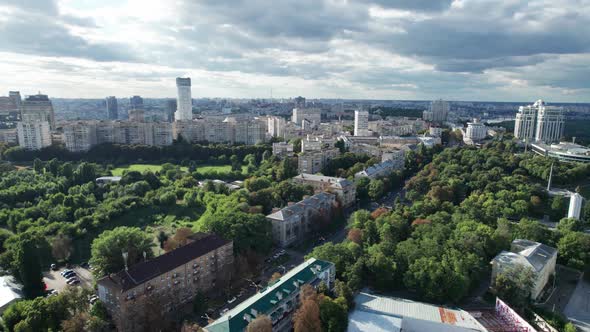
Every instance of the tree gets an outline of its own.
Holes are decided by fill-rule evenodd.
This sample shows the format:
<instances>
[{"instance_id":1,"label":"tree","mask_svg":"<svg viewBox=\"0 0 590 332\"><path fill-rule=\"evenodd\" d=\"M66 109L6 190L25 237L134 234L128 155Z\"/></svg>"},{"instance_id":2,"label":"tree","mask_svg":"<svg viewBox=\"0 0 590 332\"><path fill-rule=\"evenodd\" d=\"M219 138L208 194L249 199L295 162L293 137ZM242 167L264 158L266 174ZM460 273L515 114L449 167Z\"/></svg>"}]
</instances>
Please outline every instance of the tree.
<instances>
[{"instance_id":1,"label":"tree","mask_svg":"<svg viewBox=\"0 0 590 332\"><path fill-rule=\"evenodd\" d=\"M73 332L84 331L87 323L90 317L88 314L89 313L81 312L74 315L68 319L64 320L61 325L63 332Z\"/></svg>"},{"instance_id":2,"label":"tree","mask_svg":"<svg viewBox=\"0 0 590 332\"><path fill-rule=\"evenodd\" d=\"M280 279L282 275L278 272L274 272L269 280L269 284L270 283L276 282L275 281Z\"/></svg>"},{"instance_id":3,"label":"tree","mask_svg":"<svg viewBox=\"0 0 590 332\"><path fill-rule=\"evenodd\" d=\"M41 174L42 174L44 169L43 164L43 163L40 159L36 158L35 158L33 162L33 168L36 173Z\"/></svg>"},{"instance_id":4,"label":"tree","mask_svg":"<svg viewBox=\"0 0 590 332\"><path fill-rule=\"evenodd\" d=\"M368 189L368 195L372 200L376 200L382 197L385 191L385 189L384 182L380 179L375 179L370 181Z\"/></svg>"},{"instance_id":5,"label":"tree","mask_svg":"<svg viewBox=\"0 0 590 332\"><path fill-rule=\"evenodd\" d=\"M42 280L42 268L41 261L48 261L49 245L42 235L27 232L10 238L5 244L7 250L5 254L7 258L11 257L10 268L17 280L21 282L23 286L23 292L26 298L33 298L43 295L45 286Z\"/></svg>"},{"instance_id":6,"label":"tree","mask_svg":"<svg viewBox=\"0 0 590 332\"><path fill-rule=\"evenodd\" d=\"M496 293L498 297L518 309L523 309L528 304L534 283L534 273L530 267L518 266L510 267L498 272L491 286Z\"/></svg>"},{"instance_id":7,"label":"tree","mask_svg":"<svg viewBox=\"0 0 590 332\"><path fill-rule=\"evenodd\" d=\"M246 332L272 332L272 322L270 318L265 315L261 315L257 317L254 320L249 323L246 329Z\"/></svg>"},{"instance_id":8,"label":"tree","mask_svg":"<svg viewBox=\"0 0 590 332\"><path fill-rule=\"evenodd\" d=\"M346 331L348 323L348 309L346 301L344 298L333 299L329 297L325 296L320 301L319 307L320 313L320 318L322 327L322 331L329 332L342 332Z\"/></svg>"},{"instance_id":9,"label":"tree","mask_svg":"<svg viewBox=\"0 0 590 332\"><path fill-rule=\"evenodd\" d=\"M127 265L131 266L143 260L144 254L150 259L153 255L152 248L153 244L152 239L144 232L138 228L128 227L118 227L112 230L108 230L99 235L93 242L91 248L91 263L95 268L95 275L98 277L109 273L113 273L123 269L125 265L123 257L123 253L127 253Z\"/></svg>"},{"instance_id":10,"label":"tree","mask_svg":"<svg viewBox=\"0 0 590 332\"><path fill-rule=\"evenodd\" d=\"M361 244L362 242L362 232L360 229L356 228L351 228L348 232L347 239L357 244Z\"/></svg>"},{"instance_id":11,"label":"tree","mask_svg":"<svg viewBox=\"0 0 590 332\"><path fill-rule=\"evenodd\" d=\"M66 235L62 234L58 234L53 240L51 244L52 250L52 254L55 259L59 261L65 261L69 258L71 254L73 249L72 245L72 241L70 237Z\"/></svg>"},{"instance_id":12,"label":"tree","mask_svg":"<svg viewBox=\"0 0 590 332\"><path fill-rule=\"evenodd\" d=\"M319 304L317 303L317 299L310 294L305 295L304 290L305 285L301 290L301 296L300 305L294 315L293 322L294 320L294 332L314 332L321 331L322 325L320 318Z\"/></svg>"},{"instance_id":13,"label":"tree","mask_svg":"<svg viewBox=\"0 0 590 332\"><path fill-rule=\"evenodd\" d=\"M163 250L165 242L168 240L168 236L164 231L160 231L158 234L157 239L160 245L160 249L161 247Z\"/></svg>"},{"instance_id":14,"label":"tree","mask_svg":"<svg viewBox=\"0 0 590 332\"><path fill-rule=\"evenodd\" d=\"M557 248L559 253L558 259L573 268L582 269L586 266L590 265L590 235L579 232L568 232L559 240Z\"/></svg>"},{"instance_id":15,"label":"tree","mask_svg":"<svg viewBox=\"0 0 590 332\"><path fill-rule=\"evenodd\" d=\"M232 155L230 158L231 167L231 171L241 172L241 163L240 163L237 155Z\"/></svg>"},{"instance_id":16,"label":"tree","mask_svg":"<svg viewBox=\"0 0 590 332\"><path fill-rule=\"evenodd\" d=\"M574 218L562 218L558 224L557 229L562 232L564 232L581 231L583 227L583 223L579 220Z\"/></svg>"}]
</instances>

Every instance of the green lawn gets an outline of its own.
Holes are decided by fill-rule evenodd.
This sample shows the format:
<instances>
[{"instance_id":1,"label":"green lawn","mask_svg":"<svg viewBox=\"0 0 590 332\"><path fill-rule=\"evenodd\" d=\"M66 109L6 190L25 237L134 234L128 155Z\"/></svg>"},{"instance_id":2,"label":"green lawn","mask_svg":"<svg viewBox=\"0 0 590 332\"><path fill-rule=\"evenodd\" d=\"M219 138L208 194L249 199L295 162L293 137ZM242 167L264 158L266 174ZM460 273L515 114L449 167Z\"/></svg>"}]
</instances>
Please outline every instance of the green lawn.
<instances>
[{"instance_id":1,"label":"green lawn","mask_svg":"<svg viewBox=\"0 0 590 332\"><path fill-rule=\"evenodd\" d=\"M130 165L116 168L112 170L113 177L114 176L122 176L124 171L126 170L143 172L148 171L156 172L160 171L162 167L161 165L149 164L132 164ZM188 171L188 167L181 167L182 172L183 171Z\"/></svg>"},{"instance_id":2,"label":"green lawn","mask_svg":"<svg viewBox=\"0 0 590 332\"><path fill-rule=\"evenodd\" d=\"M227 173L231 172L231 165L198 165L197 168L197 172L202 172L202 173L215 171L219 173ZM246 173L247 172L247 168L246 166L242 166L242 173Z\"/></svg>"}]
</instances>

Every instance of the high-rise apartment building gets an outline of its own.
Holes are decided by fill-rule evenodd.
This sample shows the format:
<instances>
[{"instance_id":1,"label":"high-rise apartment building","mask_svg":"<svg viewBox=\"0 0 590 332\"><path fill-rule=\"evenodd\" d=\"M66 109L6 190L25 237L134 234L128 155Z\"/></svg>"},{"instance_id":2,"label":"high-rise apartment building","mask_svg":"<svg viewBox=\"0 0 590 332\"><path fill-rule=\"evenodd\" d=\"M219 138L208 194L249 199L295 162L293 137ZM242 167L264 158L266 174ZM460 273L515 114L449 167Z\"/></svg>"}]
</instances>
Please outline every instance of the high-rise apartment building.
<instances>
[{"instance_id":1,"label":"high-rise apartment building","mask_svg":"<svg viewBox=\"0 0 590 332\"><path fill-rule=\"evenodd\" d=\"M144 107L144 103L143 98L137 95L134 96L129 99L129 109L143 109Z\"/></svg>"},{"instance_id":2,"label":"high-rise apartment building","mask_svg":"<svg viewBox=\"0 0 590 332\"><path fill-rule=\"evenodd\" d=\"M178 77L180 78L176 78L177 94L178 92L177 101L177 110L175 114L175 121L185 121L192 120L192 107L191 84L191 78L182 78Z\"/></svg>"},{"instance_id":3,"label":"high-rise apartment building","mask_svg":"<svg viewBox=\"0 0 590 332\"><path fill-rule=\"evenodd\" d=\"M321 110L317 108L294 108L292 115L292 122L298 125L307 129L315 128L320 125L321 121Z\"/></svg>"},{"instance_id":4,"label":"high-rise apartment building","mask_svg":"<svg viewBox=\"0 0 590 332\"><path fill-rule=\"evenodd\" d=\"M543 100L537 100L534 104L520 107L516 115L514 134L515 137L523 141L535 142L546 142L548 143L558 141L563 136L565 123L565 117L563 107L547 106Z\"/></svg>"},{"instance_id":5,"label":"high-rise apartment building","mask_svg":"<svg viewBox=\"0 0 590 332\"><path fill-rule=\"evenodd\" d=\"M306 98L299 96L295 98L294 97L295 108L305 108L306 106Z\"/></svg>"},{"instance_id":6,"label":"high-rise apartment building","mask_svg":"<svg viewBox=\"0 0 590 332\"><path fill-rule=\"evenodd\" d=\"M174 115L176 111L177 107L177 101L174 99L170 99L166 101L166 120L169 122L173 122L174 120Z\"/></svg>"},{"instance_id":7,"label":"high-rise apartment building","mask_svg":"<svg viewBox=\"0 0 590 332\"><path fill-rule=\"evenodd\" d=\"M96 127L96 123L83 122L79 122L69 123L63 126L63 139L66 147L69 151L74 152L85 152L91 149L97 142Z\"/></svg>"},{"instance_id":8,"label":"high-rise apartment building","mask_svg":"<svg viewBox=\"0 0 590 332\"><path fill-rule=\"evenodd\" d=\"M51 145L51 138L50 125L48 121L28 121L24 122L17 122L17 130L18 140L19 146L29 150L37 150Z\"/></svg>"},{"instance_id":9,"label":"high-rise apartment building","mask_svg":"<svg viewBox=\"0 0 590 332\"><path fill-rule=\"evenodd\" d=\"M106 98L106 105L107 119L112 120L117 120L118 118L118 104L117 100L115 96L110 96Z\"/></svg>"},{"instance_id":10,"label":"high-rise apartment building","mask_svg":"<svg viewBox=\"0 0 590 332\"><path fill-rule=\"evenodd\" d=\"M356 110L354 113L354 136L369 136L369 129L368 131L369 123L369 113L368 111Z\"/></svg>"},{"instance_id":11,"label":"high-rise apartment building","mask_svg":"<svg viewBox=\"0 0 590 332\"><path fill-rule=\"evenodd\" d=\"M14 102L18 110L19 108L19 111L22 105L22 99L19 91L9 91L9 98L11 98Z\"/></svg>"},{"instance_id":12,"label":"high-rise apartment building","mask_svg":"<svg viewBox=\"0 0 590 332\"><path fill-rule=\"evenodd\" d=\"M475 142L479 141L485 138L487 134L487 127L477 119L473 119L473 121L467 123L467 127L465 131L464 140L467 144L471 144Z\"/></svg>"},{"instance_id":13,"label":"high-rise apartment building","mask_svg":"<svg viewBox=\"0 0 590 332\"><path fill-rule=\"evenodd\" d=\"M55 127L55 123L54 112L52 104L47 95L38 94L36 95L29 96L22 102L21 117L21 121L26 122L48 122L50 126L50 130L53 130Z\"/></svg>"},{"instance_id":14,"label":"high-rise apartment building","mask_svg":"<svg viewBox=\"0 0 590 332\"><path fill-rule=\"evenodd\" d=\"M425 111L423 114L424 120L434 122L441 123L446 121L450 110L450 104L446 101L440 99L438 100L432 101L430 107L429 111Z\"/></svg>"},{"instance_id":15,"label":"high-rise apartment building","mask_svg":"<svg viewBox=\"0 0 590 332\"><path fill-rule=\"evenodd\" d=\"M268 134L272 137L284 137L284 133L286 124L286 120L284 118L275 116L270 116L267 118L267 122Z\"/></svg>"},{"instance_id":16,"label":"high-rise apartment building","mask_svg":"<svg viewBox=\"0 0 590 332\"><path fill-rule=\"evenodd\" d=\"M144 122L145 120L145 113L143 109L129 109L128 113L128 117L129 121L136 122Z\"/></svg>"}]
</instances>

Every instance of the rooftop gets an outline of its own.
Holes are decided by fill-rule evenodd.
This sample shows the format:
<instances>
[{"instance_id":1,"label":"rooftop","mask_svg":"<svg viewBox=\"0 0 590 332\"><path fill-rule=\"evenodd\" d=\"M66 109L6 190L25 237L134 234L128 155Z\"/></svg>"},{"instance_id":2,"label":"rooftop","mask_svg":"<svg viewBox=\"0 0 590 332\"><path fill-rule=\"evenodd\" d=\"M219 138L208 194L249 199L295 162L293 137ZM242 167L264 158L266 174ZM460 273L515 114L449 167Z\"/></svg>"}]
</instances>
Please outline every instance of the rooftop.
<instances>
[{"instance_id":1,"label":"rooftop","mask_svg":"<svg viewBox=\"0 0 590 332\"><path fill-rule=\"evenodd\" d=\"M492 260L502 264L512 264L517 263L529 266L535 271L541 271L547 264L551 260L553 256L557 255L557 249L548 246L544 244L528 240L521 239L517 239L512 242L511 248L511 252L503 251Z\"/></svg>"},{"instance_id":2,"label":"rooftop","mask_svg":"<svg viewBox=\"0 0 590 332\"><path fill-rule=\"evenodd\" d=\"M374 332L397 331L413 331L417 332L438 331L485 331L484 327L470 314L460 309L450 308L412 301L405 299L379 296L366 293L359 293L355 298L356 305L354 311L350 314L348 332L370 331Z\"/></svg>"},{"instance_id":3,"label":"rooftop","mask_svg":"<svg viewBox=\"0 0 590 332\"><path fill-rule=\"evenodd\" d=\"M310 197L304 199L290 206L284 208L271 214L267 215L267 218L278 220L283 220L295 214L300 214L310 208L318 208L320 204L328 200L331 200L334 196L332 193L321 192Z\"/></svg>"},{"instance_id":4,"label":"rooftop","mask_svg":"<svg viewBox=\"0 0 590 332\"><path fill-rule=\"evenodd\" d=\"M132 266L127 270L123 270L113 275L105 276L97 282L110 282L115 284L121 288L121 291L126 291L169 271L207 253L225 245L230 242L214 234L198 233L192 236L194 240L183 246L148 261L139 263Z\"/></svg>"},{"instance_id":5,"label":"rooftop","mask_svg":"<svg viewBox=\"0 0 590 332\"><path fill-rule=\"evenodd\" d=\"M328 269L334 264L332 263L311 258L288 272L272 285L260 292L247 299L206 327L206 330L212 332L225 332L242 331L248 326L248 321L244 319L245 315L249 315L254 319L253 311L262 314L268 313L277 303L277 295L282 294L287 295L295 291L302 285L313 281L319 273Z\"/></svg>"},{"instance_id":6,"label":"rooftop","mask_svg":"<svg viewBox=\"0 0 590 332\"><path fill-rule=\"evenodd\" d=\"M0 308L2 308L8 304L14 301L22 298L21 290L21 286L17 284L12 276L0 276Z\"/></svg>"},{"instance_id":7,"label":"rooftop","mask_svg":"<svg viewBox=\"0 0 590 332\"><path fill-rule=\"evenodd\" d=\"M352 182L344 178L331 177L322 175L318 175L305 173L301 173L293 178L294 179L298 179L319 182L328 182L336 185L342 187L348 186L352 186L353 184Z\"/></svg>"}]
</instances>

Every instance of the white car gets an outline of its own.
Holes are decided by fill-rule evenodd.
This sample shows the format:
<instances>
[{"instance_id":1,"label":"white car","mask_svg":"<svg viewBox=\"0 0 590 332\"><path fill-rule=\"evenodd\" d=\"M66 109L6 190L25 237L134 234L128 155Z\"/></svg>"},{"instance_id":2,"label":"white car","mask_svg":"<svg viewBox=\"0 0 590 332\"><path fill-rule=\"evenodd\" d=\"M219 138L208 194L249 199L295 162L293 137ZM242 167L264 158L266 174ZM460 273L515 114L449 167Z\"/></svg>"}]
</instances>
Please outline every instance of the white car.
<instances>
[{"instance_id":1,"label":"white car","mask_svg":"<svg viewBox=\"0 0 590 332\"><path fill-rule=\"evenodd\" d=\"M226 302L229 304L230 304L236 301L237 299L235 296L233 297Z\"/></svg>"}]
</instances>

